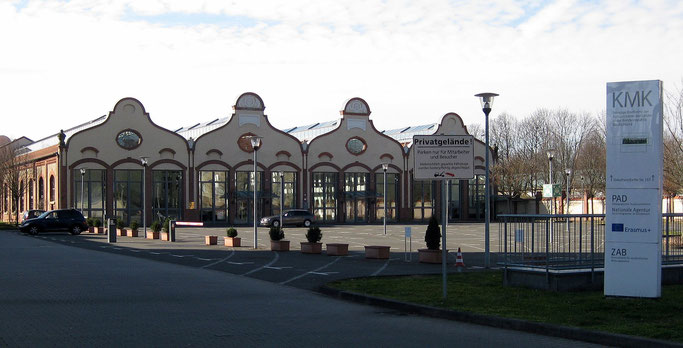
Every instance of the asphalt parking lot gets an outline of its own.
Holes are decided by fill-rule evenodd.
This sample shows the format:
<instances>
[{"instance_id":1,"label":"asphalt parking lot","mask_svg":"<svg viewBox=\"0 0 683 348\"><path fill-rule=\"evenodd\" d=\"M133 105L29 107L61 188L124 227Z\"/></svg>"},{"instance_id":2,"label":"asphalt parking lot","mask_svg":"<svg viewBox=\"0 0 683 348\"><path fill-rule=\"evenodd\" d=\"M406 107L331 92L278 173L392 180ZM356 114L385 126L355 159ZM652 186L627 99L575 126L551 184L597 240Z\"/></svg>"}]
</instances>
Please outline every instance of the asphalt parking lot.
<instances>
[{"instance_id":1,"label":"asphalt parking lot","mask_svg":"<svg viewBox=\"0 0 683 348\"><path fill-rule=\"evenodd\" d=\"M258 231L258 249L253 248L253 227L237 227L243 246L235 248L224 246L222 238L225 234L225 228L211 228L185 227L176 229L176 242L146 239L142 237L117 237L117 243L108 243L106 235L84 233L75 237L64 233L42 233L34 237L71 246L118 254L234 274L300 288L315 289L328 282L340 279L373 276L416 274L437 274L442 272L442 265L419 263L416 249L425 247L424 238L425 225L388 225L386 236L382 225L340 225L320 227L323 233L322 243L349 243L349 256L327 256L323 246L323 254L301 254L299 242L305 242L306 228L285 227L285 239L290 240L291 248L288 252L270 251L268 228L260 227ZM449 224L447 231L447 244L449 251L447 271L452 272L460 271L455 266L457 249L461 248L467 271L484 269L484 224ZM364 248L368 245L390 245L390 259L365 259ZM498 249L498 227L493 223L490 229L491 247L491 266L495 268L495 253ZM205 245L206 235L215 235L219 237L218 245ZM406 227L411 229L412 241L404 236Z\"/></svg>"}]
</instances>

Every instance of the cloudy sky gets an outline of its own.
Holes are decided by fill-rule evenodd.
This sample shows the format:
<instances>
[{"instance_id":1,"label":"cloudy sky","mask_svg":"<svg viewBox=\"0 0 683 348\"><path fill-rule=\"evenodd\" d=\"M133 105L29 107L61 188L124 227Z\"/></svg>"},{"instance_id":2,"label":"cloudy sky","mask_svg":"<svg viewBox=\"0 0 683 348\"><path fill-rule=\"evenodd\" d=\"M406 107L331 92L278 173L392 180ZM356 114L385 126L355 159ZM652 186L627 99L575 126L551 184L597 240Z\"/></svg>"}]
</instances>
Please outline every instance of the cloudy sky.
<instances>
[{"instance_id":1,"label":"cloudy sky","mask_svg":"<svg viewBox=\"0 0 683 348\"><path fill-rule=\"evenodd\" d=\"M472 1L450 0L289 0L285 1L235 0L74 0L68 1L0 0L0 93L2 112L1 133L14 138L24 135L36 140L108 113L119 99L132 96L140 100L157 124L173 129L230 115L237 96L246 91L256 92L263 98L271 123L281 128L335 119L347 98L362 97L369 103L376 128L385 129L436 122L447 112L458 112L467 124L483 123L483 114L474 94L487 91L499 93L492 116L503 111L521 118L540 107L569 109L578 112L598 113L605 108L605 82L660 79L668 89L680 88L683 70L683 0L636 1L510 0Z\"/></svg>"}]
</instances>

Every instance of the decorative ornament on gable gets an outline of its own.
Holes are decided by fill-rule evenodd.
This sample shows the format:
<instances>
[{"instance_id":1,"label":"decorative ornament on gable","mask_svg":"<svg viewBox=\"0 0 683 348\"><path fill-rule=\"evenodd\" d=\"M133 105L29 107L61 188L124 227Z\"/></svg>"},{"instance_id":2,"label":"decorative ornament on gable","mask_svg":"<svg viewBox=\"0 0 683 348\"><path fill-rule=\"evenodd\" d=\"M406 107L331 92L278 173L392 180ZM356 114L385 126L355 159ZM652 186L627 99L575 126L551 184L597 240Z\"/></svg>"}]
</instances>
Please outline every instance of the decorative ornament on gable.
<instances>
[{"instance_id":1,"label":"decorative ornament on gable","mask_svg":"<svg viewBox=\"0 0 683 348\"><path fill-rule=\"evenodd\" d=\"M256 94L251 92L247 92L238 97L236 104L233 108L235 110L245 110L260 111L264 111L265 107L263 102L261 98Z\"/></svg>"},{"instance_id":2,"label":"decorative ornament on gable","mask_svg":"<svg viewBox=\"0 0 683 348\"><path fill-rule=\"evenodd\" d=\"M368 104L361 98L355 98L349 99L346 103L343 110L341 112L342 115L360 115L369 116L371 112Z\"/></svg>"}]
</instances>

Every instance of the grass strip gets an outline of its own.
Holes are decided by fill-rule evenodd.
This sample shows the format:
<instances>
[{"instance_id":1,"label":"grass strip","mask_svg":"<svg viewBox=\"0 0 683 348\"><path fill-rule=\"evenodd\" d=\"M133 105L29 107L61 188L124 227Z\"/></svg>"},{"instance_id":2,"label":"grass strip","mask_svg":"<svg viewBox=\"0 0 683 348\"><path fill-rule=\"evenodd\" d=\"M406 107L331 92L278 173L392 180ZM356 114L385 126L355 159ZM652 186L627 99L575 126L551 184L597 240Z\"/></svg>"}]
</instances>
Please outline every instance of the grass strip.
<instances>
[{"instance_id":1,"label":"grass strip","mask_svg":"<svg viewBox=\"0 0 683 348\"><path fill-rule=\"evenodd\" d=\"M448 299L444 302L442 298L442 279L440 275L423 276L379 277L352 279L332 283L327 285L337 289L380 297L460 311L546 323L681 342L683 341L683 294L683 285L670 285L662 287L662 297L658 299L626 298L605 297L601 291L571 292L556 292L526 288L506 287L502 286L502 271L484 271L450 274L448 278Z\"/></svg>"}]
</instances>

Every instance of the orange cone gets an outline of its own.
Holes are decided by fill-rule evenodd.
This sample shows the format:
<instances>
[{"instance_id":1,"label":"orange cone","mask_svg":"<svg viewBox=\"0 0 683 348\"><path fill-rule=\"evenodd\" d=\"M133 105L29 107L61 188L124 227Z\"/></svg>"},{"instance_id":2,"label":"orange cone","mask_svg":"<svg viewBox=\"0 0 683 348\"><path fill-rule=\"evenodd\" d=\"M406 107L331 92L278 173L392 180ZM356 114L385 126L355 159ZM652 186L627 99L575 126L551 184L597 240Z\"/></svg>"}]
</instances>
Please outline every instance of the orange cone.
<instances>
[{"instance_id":1,"label":"orange cone","mask_svg":"<svg viewBox=\"0 0 683 348\"><path fill-rule=\"evenodd\" d=\"M460 271L464 268L466 267L464 263L462 253L460 248L458 248L456 260L456 264L455 265L458 269Z\"/></svg>"}]
</instances>

